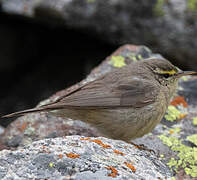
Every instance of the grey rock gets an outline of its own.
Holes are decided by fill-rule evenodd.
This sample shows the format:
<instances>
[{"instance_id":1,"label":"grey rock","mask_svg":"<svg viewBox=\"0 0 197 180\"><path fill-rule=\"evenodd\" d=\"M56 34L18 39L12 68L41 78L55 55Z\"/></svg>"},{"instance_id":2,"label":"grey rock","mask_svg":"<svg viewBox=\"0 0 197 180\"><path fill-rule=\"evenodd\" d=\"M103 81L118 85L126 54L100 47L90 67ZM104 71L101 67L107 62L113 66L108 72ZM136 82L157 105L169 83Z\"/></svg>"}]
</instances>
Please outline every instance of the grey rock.
<instances>
[{"instance_id":1,"label":"grey rock","mask_svg":"<svg viewBox=\"0 0 197 180\"><path fill-rule=\"evenodd\" d=\"M153 154L147 151L141 151L133 146L122 141L106 139L101 137L97 138L86 139L86 137L78 136L68 136L64 138L47 139L34 142L23 148L22 147L15 151L7 150L0 151L0 174L1 179L3 180L11 178L16 179L65 179L88 180L92 179L101 180L115 179L119 180L140 179L163 179L172 177L172 175L168 168ZM136 171L132 171L124 162L132 164ZM108 148L104 148L98 141L110 146ZM115 153L114 149L124 153L123 155ZM114 168L116 172L112 173L112 170L108 169L109 167ZM12 156L12 162L8 161ZM93 142L95 139L99 143Z\"/></svg>"}]
</instances>

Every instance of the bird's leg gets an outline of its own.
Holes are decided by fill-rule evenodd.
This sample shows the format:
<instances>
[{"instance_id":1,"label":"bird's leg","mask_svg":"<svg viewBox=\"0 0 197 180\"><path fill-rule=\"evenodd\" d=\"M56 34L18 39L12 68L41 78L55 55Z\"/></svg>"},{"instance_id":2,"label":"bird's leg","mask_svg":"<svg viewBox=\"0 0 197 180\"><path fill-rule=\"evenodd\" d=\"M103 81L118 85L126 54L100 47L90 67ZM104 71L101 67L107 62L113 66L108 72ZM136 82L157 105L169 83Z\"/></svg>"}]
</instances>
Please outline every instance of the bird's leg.
<instances>
[{"instance_id":1,"label":"bird's leg","mask_svg":"<svg viewBox=\"0 0 197 180\"><path fill-rule=\"evenodd\" d=\"M143 144L138 145L130 141L130 142L127 143L134 145L137 149L146 151L153 152L155 155L156 153L154 150L150 149L149 149Z\"/></svg>"}]
</instances>

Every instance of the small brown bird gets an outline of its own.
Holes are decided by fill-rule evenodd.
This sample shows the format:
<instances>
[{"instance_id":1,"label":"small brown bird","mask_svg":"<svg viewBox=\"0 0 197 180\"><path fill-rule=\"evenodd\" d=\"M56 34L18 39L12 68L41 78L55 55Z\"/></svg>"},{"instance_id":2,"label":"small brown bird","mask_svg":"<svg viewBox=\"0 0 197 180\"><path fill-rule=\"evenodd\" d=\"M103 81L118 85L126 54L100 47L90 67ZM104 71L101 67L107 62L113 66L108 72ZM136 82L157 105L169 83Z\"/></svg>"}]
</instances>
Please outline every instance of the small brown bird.
<instances>
[{"instance_id":1,"label":"small brown bird","mask_svg":"<svg viewBox=\"0 0 197 180\"><path fill-rule=\"evenodd\" d=\"M36 108L13 113L3 117L9 117L33 112L46 111L51 113L57 116L70 118L76 120L80 120L90 124L96 128L105 136L110 138L123 140L128 142L132 139L143 136L145 134L150 132L161 120L165 113L171 98L176 90L179 78L185 75L193 74L196 72L188 71L183 71L179 70L167 60L155 58L151 58L146 60L132 63L130 65L114 70L95 80L82 86L65 96L61 97L55 102Z\"/></svg>"}]
</instances>

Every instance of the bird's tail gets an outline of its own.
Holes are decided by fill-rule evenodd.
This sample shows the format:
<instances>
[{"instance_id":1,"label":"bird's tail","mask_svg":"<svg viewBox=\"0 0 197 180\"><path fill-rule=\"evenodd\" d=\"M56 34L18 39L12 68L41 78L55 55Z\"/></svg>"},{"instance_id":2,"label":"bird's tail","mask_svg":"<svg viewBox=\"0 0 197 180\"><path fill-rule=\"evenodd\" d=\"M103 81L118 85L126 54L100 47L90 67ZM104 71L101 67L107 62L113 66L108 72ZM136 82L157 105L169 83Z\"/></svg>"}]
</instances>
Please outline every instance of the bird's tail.
<instances>
[{"instance_id":1,"label":"bird's tail","mask_svg":"<svg viewBox=\"0 0 197 180\"><path fill-rule=\"evenodd\" d=\"M33 109L29 109L21 111L20 111L5 115L2 116L2 118L7 118L12 117L19 116L29 113L38 112L43 111L47 111L47 109L45 108L31 108Z\"/></svg>"}]
</instances>

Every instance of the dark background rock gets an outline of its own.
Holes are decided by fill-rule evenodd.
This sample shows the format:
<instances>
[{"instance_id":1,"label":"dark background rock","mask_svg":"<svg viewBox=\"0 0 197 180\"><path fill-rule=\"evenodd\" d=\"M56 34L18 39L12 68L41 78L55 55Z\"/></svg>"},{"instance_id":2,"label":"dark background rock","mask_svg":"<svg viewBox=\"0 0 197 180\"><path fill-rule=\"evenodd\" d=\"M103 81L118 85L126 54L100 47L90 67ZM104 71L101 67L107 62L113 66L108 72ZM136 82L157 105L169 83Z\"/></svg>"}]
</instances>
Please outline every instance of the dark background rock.
<instances>
[{"instance_id":1,"label":"dark background rock","mask_svg":"<svg viewBox=\"0 0 197 180\"><path fill-rule=\"evenodd\" d=\"M197 69L196 61L197 51L196 53L197 43L196 36L197 25L196 21L197 13L197 6L195 0L177 0L173 1L159 0L151 0L147 1L141 0L123 0L125 1L115 0L70 0L66 1L62 0L55 1L51 0L33 1L35 0L2 0L2 11L7 13L25 16L40 20L48 24L62 25L68 28L75 29L79 31L84 31L88 34L91 33L103 40L112 44L118 45L127 43L148 45L152 49L164 55L180 66L180 65L185 68L192 68Z\"/></svg>"}]
</instances>

